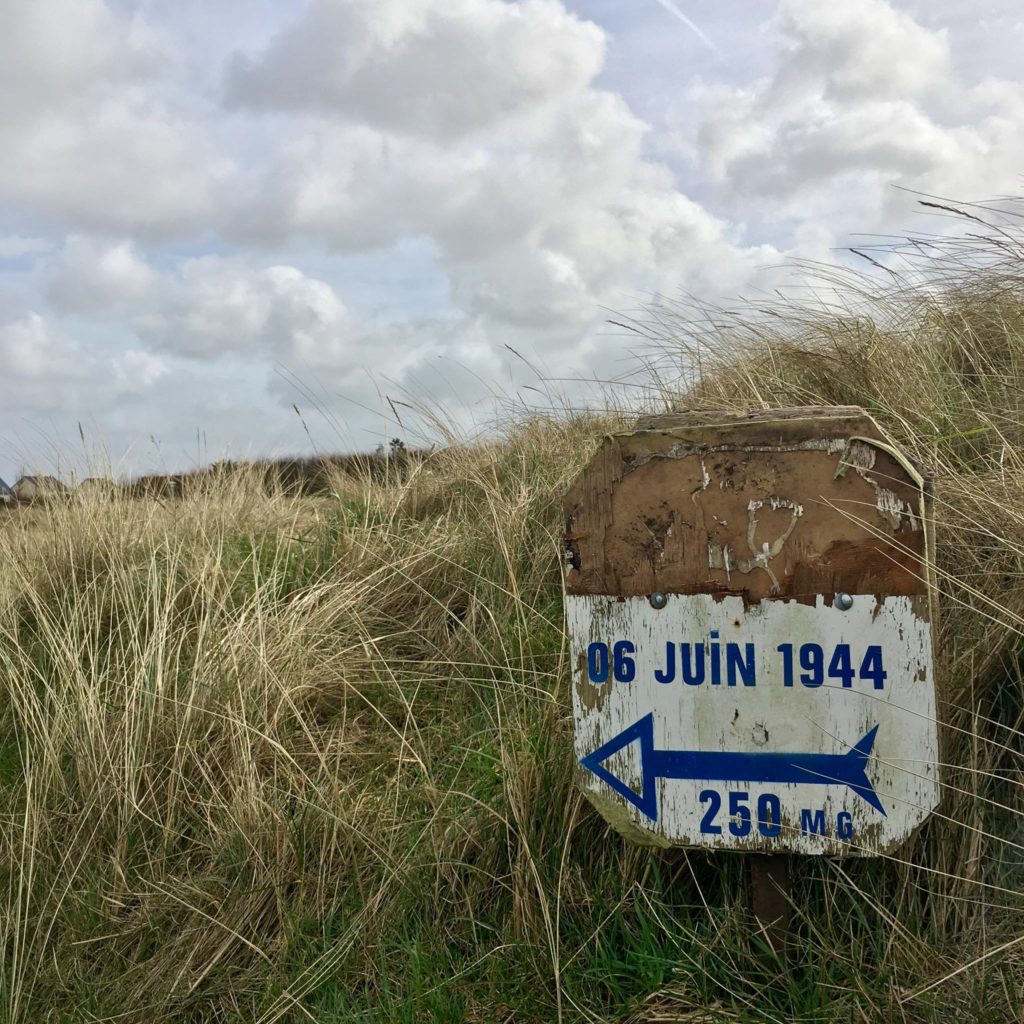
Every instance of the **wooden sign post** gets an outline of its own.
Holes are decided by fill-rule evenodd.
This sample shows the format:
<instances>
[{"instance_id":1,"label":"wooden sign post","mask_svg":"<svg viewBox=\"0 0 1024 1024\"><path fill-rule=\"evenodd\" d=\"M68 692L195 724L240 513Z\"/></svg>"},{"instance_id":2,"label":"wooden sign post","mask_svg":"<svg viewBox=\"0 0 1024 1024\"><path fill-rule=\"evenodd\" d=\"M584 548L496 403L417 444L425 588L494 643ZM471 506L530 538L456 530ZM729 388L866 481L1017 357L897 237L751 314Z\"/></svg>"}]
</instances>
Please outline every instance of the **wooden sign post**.
<instances>
[{"instance_id":1,"label":"wooden sign post","mask_svg":"<svg viewBox=\"0 0 1024 1024\"><path fill-rule=\"evenodd\" d=\"M779 923L785 854L872 856L892 851L924 821L939 800L937 721L931 634L930 535L922 477L863 410L856 408L808 408L748 414L683 414L643 419L635 430L607 437L566 498L566 611L573 658L573 706L579 783L612 826L633 842L771 854L754 871L755 910L766 926Z\"/></svg>"}]
</instances>

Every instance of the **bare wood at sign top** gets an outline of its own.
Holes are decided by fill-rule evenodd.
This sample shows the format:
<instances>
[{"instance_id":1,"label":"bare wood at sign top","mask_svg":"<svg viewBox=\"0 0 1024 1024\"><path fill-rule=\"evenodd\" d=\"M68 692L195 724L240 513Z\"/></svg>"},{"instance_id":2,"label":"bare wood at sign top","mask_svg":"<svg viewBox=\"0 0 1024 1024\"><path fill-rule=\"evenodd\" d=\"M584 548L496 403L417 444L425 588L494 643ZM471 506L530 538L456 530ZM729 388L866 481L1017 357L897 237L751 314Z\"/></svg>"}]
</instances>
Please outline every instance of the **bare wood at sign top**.
<instances>
[{"instance_id":1,"label":"bare wood at sign top","mask_svg":"<svg viewBox=\"0 0 1024 1024\"><path fill-rule=\"evenodd\" d=\"M570 563L565 586L568 594L639 596L657 591L682 594L740 595L747 603L776 598L813 602L817 596L839 592L926 597L928 593L925 495L921 475L890 445L884 431L859 408L802 408L741 415L711 411L641 418L634 430L606 437L597 454L565 500L566 534Z\"/></svg>"}]
</instances>

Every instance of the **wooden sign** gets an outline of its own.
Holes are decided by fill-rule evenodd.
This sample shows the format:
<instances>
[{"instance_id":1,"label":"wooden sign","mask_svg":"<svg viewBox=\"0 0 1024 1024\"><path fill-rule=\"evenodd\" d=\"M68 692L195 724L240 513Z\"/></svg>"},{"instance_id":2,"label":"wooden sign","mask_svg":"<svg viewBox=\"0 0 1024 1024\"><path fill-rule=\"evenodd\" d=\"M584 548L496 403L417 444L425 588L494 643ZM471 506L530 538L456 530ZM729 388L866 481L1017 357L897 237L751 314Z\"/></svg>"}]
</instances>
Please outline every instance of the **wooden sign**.
<instances>
[{"instance_id":1,"label":"wooden sign","mask_svg":"<svg viewBox=\"0 0 1024 1024\"><path fill-rule=\"evenodd\" d=\"M567 543L566 610L573 661L573 703L578 776L585 793L612 825L632 840L647 844L838 855L876 855L896 848L939 802L937 721L931 631L930 535L923 478L863 410L810 408L749 414L683 414L642 420L636 430L607 437L566 498Z\"/></svg>"}]
</instances>

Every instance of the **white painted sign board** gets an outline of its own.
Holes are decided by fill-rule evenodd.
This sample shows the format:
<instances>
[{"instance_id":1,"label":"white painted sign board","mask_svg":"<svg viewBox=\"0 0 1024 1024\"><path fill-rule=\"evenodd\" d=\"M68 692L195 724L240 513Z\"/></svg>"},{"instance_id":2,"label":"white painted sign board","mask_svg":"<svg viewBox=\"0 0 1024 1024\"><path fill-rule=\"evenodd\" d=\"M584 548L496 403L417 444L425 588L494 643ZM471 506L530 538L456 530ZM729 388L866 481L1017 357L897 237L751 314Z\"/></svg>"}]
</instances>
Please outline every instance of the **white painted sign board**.
<instances>
[{"instance_id":1,"label":"white painted sign board","mask_svg":"<svg viewBox=\"0 0 1024 1024\"><path fill-rule=\"evenodd\" d=\"M573 663L573 708L579 781L589 798L618 830L639 843L725 849L855 856L883 854L901 844L939 802L939 758L928 574L928 540L922 480L860 409L781 412L709 424L698 417L665 418L607 440L566 501L569 553L566 611Z\"/></svg>"}]
</instances>

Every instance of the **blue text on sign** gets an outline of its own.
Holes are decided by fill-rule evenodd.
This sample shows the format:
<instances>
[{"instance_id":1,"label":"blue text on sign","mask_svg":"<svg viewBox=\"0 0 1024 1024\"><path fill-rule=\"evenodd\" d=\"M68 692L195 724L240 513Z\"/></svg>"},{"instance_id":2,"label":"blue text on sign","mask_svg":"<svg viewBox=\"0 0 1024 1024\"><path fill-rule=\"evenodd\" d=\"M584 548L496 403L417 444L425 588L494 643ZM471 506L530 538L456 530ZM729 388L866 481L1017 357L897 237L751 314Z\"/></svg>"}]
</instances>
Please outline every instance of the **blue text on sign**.
<instances>
[{"instance_id":1,"label":"blue text on sign","mask_svg":"<svg viewBox=\"0 0 1024 1024\"><path fill-rule=\"evenodd\" d=\"M775 648L774 654L783 686L789 688L799 684L808 688L818 688L826 683L852 689L855 682L868 683L876 690L883 690L888 674L884 667L883 650L880 645L869 645L855 654L849 643L838 643L829 648L817 643L792 644L784 643ZM655 682L664 685L680 682L688 686L756 686L758 679L759 653L754 643L719 642L717 631L711 631L709 640L699 643L666 643L660 662L651 675ZM635 681L637 646L633 641L622 639L611 643L595 642L589 644L586 654L587 678L593 685L601 685L612 679L623 684Z\"/></svg>"}]
</instances>

